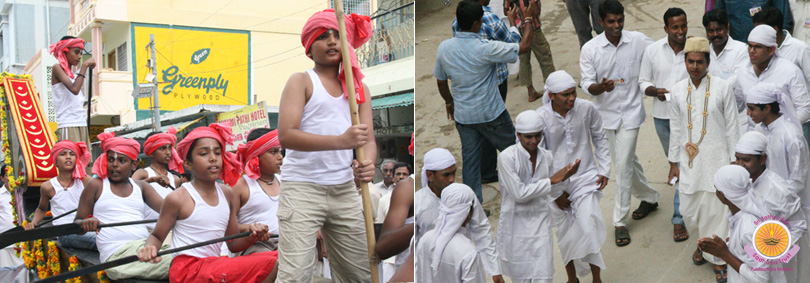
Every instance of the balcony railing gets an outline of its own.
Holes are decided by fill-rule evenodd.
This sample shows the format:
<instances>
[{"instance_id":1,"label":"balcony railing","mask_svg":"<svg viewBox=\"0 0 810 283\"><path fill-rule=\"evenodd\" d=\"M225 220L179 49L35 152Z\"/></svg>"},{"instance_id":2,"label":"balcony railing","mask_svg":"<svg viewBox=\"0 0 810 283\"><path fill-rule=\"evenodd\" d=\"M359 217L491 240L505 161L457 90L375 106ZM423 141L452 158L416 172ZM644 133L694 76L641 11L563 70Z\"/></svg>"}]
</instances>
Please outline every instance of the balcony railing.
<instances>
[{"instance_id":1,"label":"balcony railing","mask_svg":"<svg viewBox=\"0 0 810 283\"><path fill-rule=\"evenodd\" d=\"M365 68L407 57L414 55L414 2L412 2L376 16L372 17L373 24L375 28L374 33L368 43L356 50L357 55L361 68Z\"/></svg>"}]
</instances>

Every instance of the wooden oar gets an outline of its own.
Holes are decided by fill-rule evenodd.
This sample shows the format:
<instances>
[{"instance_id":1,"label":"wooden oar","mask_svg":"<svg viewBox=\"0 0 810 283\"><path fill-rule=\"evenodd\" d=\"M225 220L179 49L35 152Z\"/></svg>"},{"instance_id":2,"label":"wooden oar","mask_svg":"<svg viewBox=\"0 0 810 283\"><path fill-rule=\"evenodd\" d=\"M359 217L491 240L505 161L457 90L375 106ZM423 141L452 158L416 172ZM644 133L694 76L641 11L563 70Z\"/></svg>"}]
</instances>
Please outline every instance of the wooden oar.
<instances>
[{"instance_id":1,"label":"wooden oar","mask_svg":"<svg viewBox=\"0 0 810 283\"><path fill-rule=\"evenodd\" d=\"M78 224L70 223L68 224L58 225L54 226L23 231L14 232L2 235L0 239L0 248L4 248L10 245L18 242L34 240L69 235L84 233L84 229ZM150 220L144 220L105 224L99 224L98 228L121 226L140 224L153 223L157 221L157 219Z\"/></svg>"},{"instance_id":2,"label":"wooden oar","mask_svg":"<svg viewBox=\"0 0 810 283\"><path fill-rule=\"evenodd\" d=\"M50 219L44 220L39 223L39 224L35 225L35 228L38 228L57 219L61 218L70 214L77 211L77 209L74 209L67 212L57 216ZM4 236L7 233L17 232L25 230L23 226L17 226L13 228L12 228L1 233L0 232L0 236Z\"/></svg>"},{"instance_id":3,"label":"wooden oar","mask_svg":"<svg viewBox=\"0 0 810 283\"><path fill-rule=\"evenodd\" d=\"M345 78L348 94L348 99L352 121L352 125L360 124L353 76L349 46L345 23L345 15L342 0L334 0L335 12L338 24L341 44L341 52L345 74ZM363 205L363 209L367 239L368 253L372 283L379 283L378 266L378 261L375 250L376 241L373 224L372 209L368 186L367 182L361 182L360 186ZM365 160L363 147L359 147L355 149L358 162ZM369 100L365 103L371 103Z\"/></svg>"},{"instance_id":4,"label":"wooden oar","mask_svg":"<svg viewBox=\"0 0 810 283\"><path fill-rule=\"evenodd\" d=\"M74 271L50 277L36 282L37 283L53 283L89 274L93 274L99 271L130 263L134 262L139 260L137 255L133 255L115 260L84 268ZM242 232L244 233L235 234L230 236L215 239L183 247L159 251L156 256L161 256L202 246L213 244L219 242L227 241L238 238L249 236L253 232ZM279 235L271 235L271 238L275 238Z\"/></svg>"}]
</instances>

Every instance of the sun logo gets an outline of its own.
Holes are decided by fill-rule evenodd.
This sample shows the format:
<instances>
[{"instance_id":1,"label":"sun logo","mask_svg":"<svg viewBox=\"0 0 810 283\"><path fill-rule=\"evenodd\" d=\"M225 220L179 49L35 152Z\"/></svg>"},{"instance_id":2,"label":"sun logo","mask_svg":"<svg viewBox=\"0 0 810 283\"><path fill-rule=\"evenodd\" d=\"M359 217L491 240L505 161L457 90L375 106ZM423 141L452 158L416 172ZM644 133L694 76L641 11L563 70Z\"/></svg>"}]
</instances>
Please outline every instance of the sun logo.
<instances>
[{"instance_id":1,"label":"sun logo","mask_svg":"<svg viewBox=\"0 0 810 283\"><path fill-rule=\"evenodd\" d=\"M772 220L770 221L766 221L758 225L754 231L753 236L753 242L755 249L759 254L768 259L775 259L781 256L788 251L789 245L791 242L791 236L786 226L782 222Z\"/></svg>"}]
</instances>

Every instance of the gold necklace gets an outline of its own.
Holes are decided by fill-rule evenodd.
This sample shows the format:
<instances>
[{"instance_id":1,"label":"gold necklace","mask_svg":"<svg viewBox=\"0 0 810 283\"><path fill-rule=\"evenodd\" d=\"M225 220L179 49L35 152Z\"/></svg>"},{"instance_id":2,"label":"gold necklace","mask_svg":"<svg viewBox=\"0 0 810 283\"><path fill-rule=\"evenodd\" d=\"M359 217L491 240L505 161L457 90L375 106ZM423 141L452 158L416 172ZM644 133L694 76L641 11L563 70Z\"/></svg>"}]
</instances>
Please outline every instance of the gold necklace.
<instances>
[{"instance_id":1,"label":"gold necklace","mask_svg":"<svg viewBox=\"0 0 810 283\"><path fill-rule=\"evenodd\" d=\"M694 159L699 152L698 148L702 141L706 133L706 123L708 114L707 109L708 105L708 101L710 94L710 75L707 75L707 80L705 97L703 115L703 122L701 134L700 138L697 144L692 143L692 129L693 125L691 119L692 118L691 113L692 108L691 101L691 97L692 87L690 83L688 86L688 92L686 100L687 104L688 122L687 129L688 127L688 141L685 145L685 150L689 159L688 166L692 169L692 164Z\"/></svg>"}]
</instances>

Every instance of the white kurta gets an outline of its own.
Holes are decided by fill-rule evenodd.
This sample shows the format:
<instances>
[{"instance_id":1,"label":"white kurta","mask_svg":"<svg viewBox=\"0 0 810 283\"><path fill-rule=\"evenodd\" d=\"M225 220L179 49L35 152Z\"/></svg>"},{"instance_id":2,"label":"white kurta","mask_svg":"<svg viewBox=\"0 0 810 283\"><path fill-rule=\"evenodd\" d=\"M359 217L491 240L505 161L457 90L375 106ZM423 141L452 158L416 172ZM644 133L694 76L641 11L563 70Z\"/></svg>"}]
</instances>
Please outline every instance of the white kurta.
<instances>
[{"instance_id":1,"label":"white kurta","mask_svg":"<svg viewBox=\"0 0 810 283\"><path fill-rule=\"evenodd\" d=\"M670 136L669 161L679 163L680 174L678 188L681 194L690 194L700 191L715 192L714 184L714 174L721 167L735 160L734 155L734 148L739 137L736 103L730 87L723 79L712 77L710 83L707 76L702 79L699 86L695 87L690 79L683 80L673 87L670 106L671 116L670 123L671 131ZM692 143L697 144L701 137L701 131L703 127L703 115L706 90L706 84L710 84L710 94L708 102L706 125L706 133L699 147L698 154L694 159L692 168L688 167L689 160L684 145L689 142L687 110L687 85L692 87L691 98Z\"/></svg>"},{"instance_id":2,"label":"white kurta","mask_svg":"<svg viewBox=\"0 0 810 283\"><path fill-rule=\"evenodd\" d=\"M471 219L467 226L469 233L476 244L474 249L480 254L481 260L489 276L502 275L501 267L495 240L490 223L476 197L474 205L473 214ZM414 216L416 220L416 242L420 244L420 239L429 231L434 229L436 222L439 217L440 200L429 188L425 187L415 192L414 198L415 209Z\"/></svg>"},{"instance_id":3,"label":"white kurta","mask_svg":"<svg viewBox=\"0 0 810 283\"><path fill-rule=\"evenodd\" d=\"M768 125L759 124L756 129L768 136L767 161L767 168L786 181L789 189L800 198L803 212L806 220L810 220L810 183L808 179L810 175L810 153L806 142L799 127L782 116ZM810 277L810 267L806 267L810 262L810 253L800 253L789 263L804 267L796 270L798 276ZM799 247L804 250L810 250L810 235L805 234L799 241Z\"/></svg>"},{"instance_id":4,"label":"white kurta","mask_svg":"<svg viewBox=\"0 0 810 283\"><path fill-rule=\"evenodd\" d=\"M808 47L807 43L792 37L790 33L786 30L782 30L786 37L777 51L779 56L794 63L801 70L804 75L805 81L806 84L810 84L810 50Z\"/></svg>"},{"instance_id":5,"label":"white kurta","mask_svg":"<svg viewBox=\"0 0 810 283\"><path fill-rule=\"evenodd\" d=\"M615 46L608 41L604 33L598 35L582 46L580 53L581 87L584 92L590 94L587 89L592 85L600 82L605 78L616 81L616 85L613 91L603 93L594 97L595 103L604 122L604 128L610 130L638 128L644 122L646 115L642 101L642 92L639 88L638 80L641 61L644 51L654 41L642 33L633 31L623 31L619 43Z\"/></svg>"},{"instance_id":6,"label":"white kurta","mask_svg":"<svg viewBox=\"0 0 810 283\"><path fill-rule=\"evenodd\" d=\"M559 196L562 192L556 185L552 186L550 180L552 165L552 155L547 149L537 148L536 164L533 169L529 154L519 142L507 148L498 155L498 172L502 198L501 211L497 233L497 244L503 270L503 274L511 278L522 279L552 279L554 275L553 256L553 241L551 225L551 217L548 205L552 195Z\"/></svg>"},{"instance_id":7,"label":"white kurta","mask_svg":"<svg viewBox=\"0 0 810 283\"><path fill-rule=\"evenodd\" d=\"M745 98L744 91L751 88L761 82L773 83L780 87L789 90L789 94L794 104L797 117L802 124L810 120L810 98L804 75L800 69L792 62L777 55L770 60L768 67L757 76L750 61L738 68L733 79L728 81L734 91L739 111L744 111L745 107Z\"/></svg>"},{"instance_id":8,"label":"white kurta","mask_svg":"<svg viewBox=\"0 0 810 283\"><path fill-rule=\"evenodd\" d=\"M481 260L472 242L466 235L466 229L462 226L447 244L443 253L438 269L434 272L431 266L433 259L433 251L435 246L436 232L435 230L428 231L416 246L416 267L415 278L417 282L424 283L487 282L486 278Z\"/></svg>"},{"instance_id":9,"label":"white kurta","mask_svg":"<svg viewBox=\"0 0 810 283\"><path fill-rule=\"evenodd\" d=\"M752 184L752 194L764 204L763 208L769 215L778 216L783 218L789 220L789 228L794 237L794 240L798 240L807 230L806 220L801 207L800 199L793 190L790 190L789 185L786 180L767 168Z\"/></svg>"},{"instance_id":10,"label":"white kurta","mask_svg":"<svg viewBox=\"0 0 810 283\"><path fill-rule=\"evenodd\" d=\"M642 93L649 87L664 88L668 90L676 83L689 77L686 68L685 61L685 56L683 50L676 54L668 42L668 37L664 37L647 47L642 58L638 81L639 83L639 89ZM653 97L653 106L652 113L653 117L660 119L669 119L669 110L667 101L662 101L657 98Z\"/></svg>"},{"instance_id":11,"label":"white kurta","mask_svg":"<svg viewBox=\"0 0 810 283\"><path fill-rule=\"evenodd\" d=\"M751 268L782 268L781 264L774 265L756 261L744 251L744 247L751 244L753 233L756 228L755 221L759 220L756 215L743 211L740 211L729 218L729 230L727 246L732 254L743 263L739 268L739 273L729 266L728 271L728 282L765 283L771 282L774 283L786 282L783 271L752 271Z\"/></svg>"},{"instance_id":12,"label":"white kurta","mask_svg":"<svg viewBox=\"0 0 810 283\"><path fill-rule=\"evenodd\" d=\"M572 109L567 112L565 118L555 112L549 103L537 109L546 125L543 133L546 145L555 157L553 164L552 175L578 158L581 162L578 172L561 184L572 202L570 208L561 212L554 202L549 203L554 216L557 229L558 243L564 264L573 260L579 277L587 275L590 271L588 264L594 264L604 270L606 267L601 256L601 248L606 238L606 231L599 204L602 194L597 185L598 175L610 177L610 158L608 141L603 128L601 118L592 102L578 98Z\"/></svg>"},{"instance_id":13,"label":"white kurta","mask_svg":"<svg viewBox=\"0 0 810 283\"><path fill-rule=\"evenodd\" d=\"M764 133L768 138L767 157L767 168L777 174L788 182L790 189L794 191L801 199L802 204L806 209L810 207L810 189L808 189L808 179L810 175L810 153L806 142L801 131L797 126L786 119L785 116L781 116L766 127L762 124L758 125L758 130Z\"/></svg>"},{"instance_id":14,"label":"white kurta","mask_svg":"<svg viewBox=\"0 0 810 283\"><path fill-rule=\"evenodd\" d=\"M728 80L733 76L737 68L744 66L746 62L749 62L749 58L747 48L747 44L733 39L729 37L726 44L719 54L714 52L714 47L710 45L710 64L708 68L709 73L716 77Z\"/></svg>"},{"instance_id":15,"label":"white kurta","mask_svg":"<svg viewBox=\"0 0 810 283\"><path fill-rule=\"evenodd\" d=\"M10 203L11 201L11 195L4 185L0 189L0 232L14 228L12 208ZM9 267L21 265L23 262L22 258L17 257L13 245L0 249L0 267Z\"/></svg>"},{"instance_id":16,"label":"white kurta","mask_svg":"<svg viewBox=\"0 0 810 283\"><path fill-rule=\"evenodd\" d=\"M596 182L598 175L610 177L611 162L608 141L603 128L601 116L592 102L582 99L576 99L574 106L564 117L554 111L549 103L537 109L544 122L545 128L543 132L546 148L551 151L554 158L552 170L554 173L580 158L580 166L577 173L563 183L571 199L598 189Z\"/></svg>"}]
</instances>

